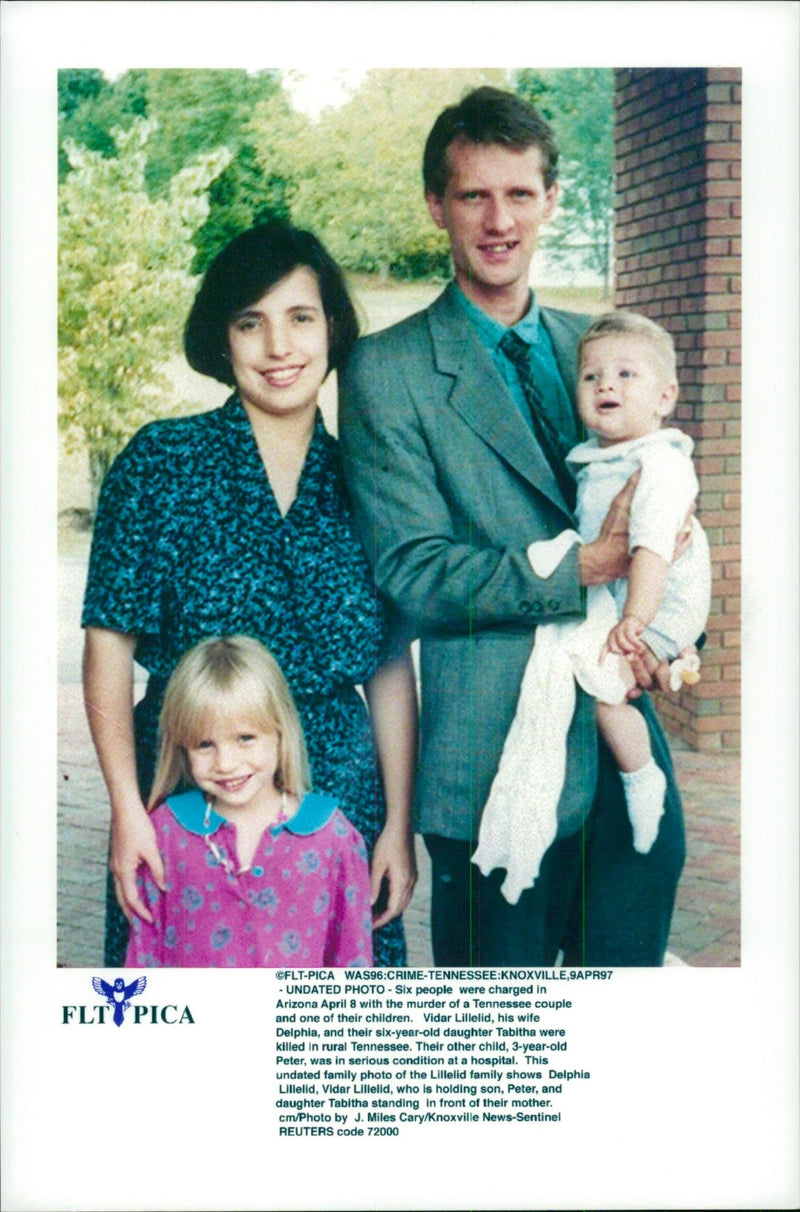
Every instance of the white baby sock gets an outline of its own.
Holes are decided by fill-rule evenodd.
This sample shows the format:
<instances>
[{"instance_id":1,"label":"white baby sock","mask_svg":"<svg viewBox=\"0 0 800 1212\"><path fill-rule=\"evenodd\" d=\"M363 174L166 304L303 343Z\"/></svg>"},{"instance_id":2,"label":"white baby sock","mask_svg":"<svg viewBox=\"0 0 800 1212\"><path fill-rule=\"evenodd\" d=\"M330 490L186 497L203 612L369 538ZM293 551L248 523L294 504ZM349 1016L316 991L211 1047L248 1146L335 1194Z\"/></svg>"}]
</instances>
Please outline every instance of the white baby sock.
<instances>
[{"instance_id":1,"label":"white baby sock","mask_svg":"<svg viewBox=\"0 0 800 1212\"><path fill-rule=\"evenodd\" d=\"M621 774L629 817L633 830L633 841L635 850L642 854L648 853L652 847L658 834L660 819L663 814L666 785L665 776L652 757L647 764L638 771Z\"/></svg>"}]
</instances>

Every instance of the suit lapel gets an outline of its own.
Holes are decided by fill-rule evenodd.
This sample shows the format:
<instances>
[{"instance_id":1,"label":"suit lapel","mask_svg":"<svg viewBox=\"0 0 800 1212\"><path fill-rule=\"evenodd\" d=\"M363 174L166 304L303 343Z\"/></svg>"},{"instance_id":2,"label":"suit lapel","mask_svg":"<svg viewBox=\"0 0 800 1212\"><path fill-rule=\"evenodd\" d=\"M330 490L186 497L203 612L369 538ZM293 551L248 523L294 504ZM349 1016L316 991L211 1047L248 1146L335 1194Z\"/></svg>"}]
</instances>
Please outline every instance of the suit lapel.
<instances>
[{"instance_id":1,"label":"suit lapel","mask_svg":"<svg viewBox=\"0 0 800 1212\"><path fill-rule=\"evenodd\" d=\"M531 430L513 400L490 355L459 305L445 292L430 307L428 314L437 371L455 380L448 402L480 437L535 490L546 496L572 520L570 508L564 499L556 479Z\"/></svg>"},{"instance_id":2,"label":"suit lapel","mask_svg":"<svg viewBox=\"0 0 800 1212\"><path fill-rule=\"evenodd\" d=\"M545 308L541 308L540 315L543 323L551 338L559 371L573 405L575 408L575 385L577 381L578 368L577 345L579 337L575 329L564 316Z\"/></svg>"}]
</instances>

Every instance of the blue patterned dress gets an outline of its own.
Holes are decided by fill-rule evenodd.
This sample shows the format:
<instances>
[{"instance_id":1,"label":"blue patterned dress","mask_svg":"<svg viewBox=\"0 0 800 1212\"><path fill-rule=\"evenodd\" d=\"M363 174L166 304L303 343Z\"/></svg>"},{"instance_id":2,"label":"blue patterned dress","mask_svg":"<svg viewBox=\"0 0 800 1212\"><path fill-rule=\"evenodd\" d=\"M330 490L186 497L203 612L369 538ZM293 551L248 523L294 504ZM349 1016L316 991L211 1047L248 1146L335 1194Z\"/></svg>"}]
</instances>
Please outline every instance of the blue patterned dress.
<instances>
[{"instance_id":1,"label":"blue patterned dress","mask_svg":"<svg viewBox=\"0 0 800 1212\"><path fill-rule=\"evenodd\" d=\"M286 676L303 723L315 790L332 794L364 838L370 854L385 819L385 803L367 711L356 687L370 678L388 653L385 620L376 599L372 576L352 525L336 442L326 431L319 413L293 505L283 518L270 488L247 415L236 394L220 409L189 417L153 422L138 432L110 469L102 488L95 525L82 623L137 636L135 659L149 674L146 693L134 712L139 781L145 795L154 773L158 717L166 682L182 654L206 636L242 633L251 635L268 645ZM402 923L396 919L375 935L375 962L384 967L406 963ZM127 923L108 901L106 965L121 966L125 954Z\"/></svg>"}]
</instances>

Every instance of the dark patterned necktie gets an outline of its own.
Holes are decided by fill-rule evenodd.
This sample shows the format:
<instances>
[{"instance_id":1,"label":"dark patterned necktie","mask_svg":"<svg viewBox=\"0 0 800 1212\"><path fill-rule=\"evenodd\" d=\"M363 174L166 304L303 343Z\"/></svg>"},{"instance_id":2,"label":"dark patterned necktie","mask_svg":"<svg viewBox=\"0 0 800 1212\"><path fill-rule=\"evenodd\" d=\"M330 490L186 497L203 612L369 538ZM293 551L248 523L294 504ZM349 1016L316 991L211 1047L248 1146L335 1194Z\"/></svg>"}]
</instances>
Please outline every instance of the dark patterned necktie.
<instances>
[{"instance_id":1,"label":"dark patterned necktie","mask_svg":"<svg viewBox=\"0 0 800 1212\"><path fill-rule=\"evenodd\" d=\"M575 495L575 483L565 463L557 434L546 412L542 395L537 386L531 365L528 345L517 333L509 329L502 338L499 348L515 368L523 394L528 405L533 432L567 503L573 504Z\"/></svg>"}]
</instances>

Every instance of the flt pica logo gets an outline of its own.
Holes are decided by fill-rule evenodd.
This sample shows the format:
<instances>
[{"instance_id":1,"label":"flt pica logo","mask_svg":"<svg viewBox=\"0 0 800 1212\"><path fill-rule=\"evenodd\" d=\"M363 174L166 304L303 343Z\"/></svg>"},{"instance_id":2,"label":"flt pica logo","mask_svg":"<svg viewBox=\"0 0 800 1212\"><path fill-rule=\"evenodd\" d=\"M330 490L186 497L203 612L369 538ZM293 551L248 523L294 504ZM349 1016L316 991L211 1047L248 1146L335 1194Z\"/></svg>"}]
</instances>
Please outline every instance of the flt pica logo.
<instances>
[{"instance_id":1,"label":"flt pica logo","mask_svg":"<svg viewBox=\"0 0 800 1212\"><path fill-rule=\"evenodd\" d=\"M113 1007L114 1011L113 1022L118 1026L122 1025L125 1013L130 1007L132 998L141 994L147 985L147 978L143 976L126 986L122 978L116 978L113 986L101 978L96 976L92 978L92 986L96 992L105 996L108 1005Z\"/></svg>"},{"instance_id":2,"label":"flt pica logo","mask_svg":"<svg viewBox=\"0 0 800 1212\"><path fill-rule=\"evenodd\" d=\"M141 976L126 984L122 977L118 977L111 983L96 975L92 979L92 986L95 992L105 999L102 1004L62 1005L62 1025L104 1025L109 1022L120 1028L126 1022L135 1026L144 1023L170 1025L194 1024L194 1018L187 1004L181 1007L176 1004L158 1005L132 1001L143 993L148 983L147 977Z\"/></svg>"}]
</instances>

